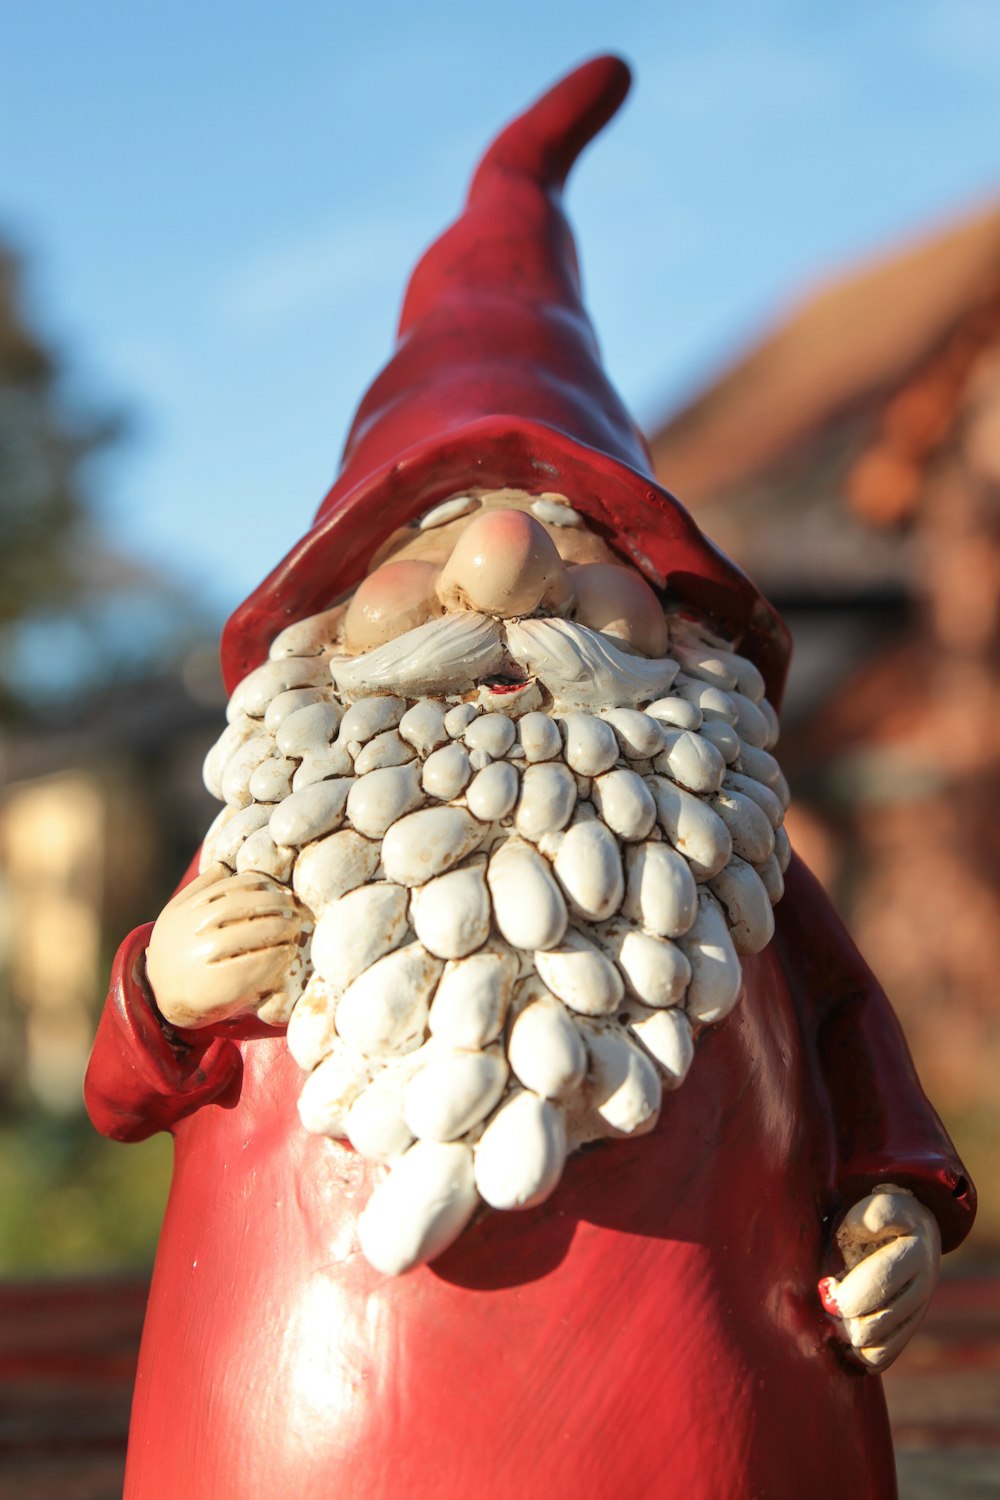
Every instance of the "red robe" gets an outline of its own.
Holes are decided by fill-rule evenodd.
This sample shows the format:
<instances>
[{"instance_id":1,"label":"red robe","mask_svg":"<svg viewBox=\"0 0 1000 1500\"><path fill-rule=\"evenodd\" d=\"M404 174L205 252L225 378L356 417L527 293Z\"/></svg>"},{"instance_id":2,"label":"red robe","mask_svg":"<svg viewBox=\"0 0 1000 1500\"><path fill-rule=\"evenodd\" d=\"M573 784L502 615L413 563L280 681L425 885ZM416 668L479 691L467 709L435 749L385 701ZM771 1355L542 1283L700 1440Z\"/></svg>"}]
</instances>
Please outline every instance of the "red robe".
<instances>
[{"instance_id":1,"label":"red robe","mask_svg":"<svg viewBox=\"0 0 1000 1500\"><path fill-rule=\"evenodd\" d=\"M896 1491L881 1381L846 1360L817 1301L817 1277L838 1267L829 1245L837 1214L882 1181L909 1187L937 1214L946 1250L964 1238L974 1214L974 1192L919 1084L889 1005L811 876L793 863L771 946L744 963L745 993L730 1018L701 1037L688 1082L665 1101L657 1131L641 1139L601 1144L571 1157L559 1187L545 1205L522 1213L484 1213L436 1263L392 1280L371 1269L358 1250L355 1223L375 1170L345 1145L307 1134L295 1113L302 1076L280 1035L255 1025L173 1036L156 1017L143 977L144 928L123 944L87 1079L88 1108L99 1130L127 1141L169 1128L177 1142L174 1179L152 1282L135 1395L124 1500L510 1500L668 1500L888 1499Z\"/></svg>"}]
</instances>

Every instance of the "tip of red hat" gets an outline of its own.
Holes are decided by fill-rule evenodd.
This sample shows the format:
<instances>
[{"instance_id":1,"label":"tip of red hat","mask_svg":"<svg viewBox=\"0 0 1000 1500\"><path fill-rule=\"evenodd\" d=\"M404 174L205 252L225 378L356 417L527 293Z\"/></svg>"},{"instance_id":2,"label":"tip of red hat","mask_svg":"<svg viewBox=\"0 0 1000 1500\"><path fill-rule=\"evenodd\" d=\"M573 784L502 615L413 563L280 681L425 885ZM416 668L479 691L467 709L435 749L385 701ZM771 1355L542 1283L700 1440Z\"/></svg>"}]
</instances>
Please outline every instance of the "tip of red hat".
<instances>
[{"instance_id":1,"label":"tip of red hat","mask_svg":"<svg viewBox=\"0 0 1000 1500\"><path fill-rule=\"evenodd\" d=\"M551 189L560 189L579 154L617 111L631 86L631 69L622 58L609 54L590 59L565 76L518 117L493 141L481 161L470 186L470 200L495 172L522 172L535 178Z\"/></svg>"}]
</instances>

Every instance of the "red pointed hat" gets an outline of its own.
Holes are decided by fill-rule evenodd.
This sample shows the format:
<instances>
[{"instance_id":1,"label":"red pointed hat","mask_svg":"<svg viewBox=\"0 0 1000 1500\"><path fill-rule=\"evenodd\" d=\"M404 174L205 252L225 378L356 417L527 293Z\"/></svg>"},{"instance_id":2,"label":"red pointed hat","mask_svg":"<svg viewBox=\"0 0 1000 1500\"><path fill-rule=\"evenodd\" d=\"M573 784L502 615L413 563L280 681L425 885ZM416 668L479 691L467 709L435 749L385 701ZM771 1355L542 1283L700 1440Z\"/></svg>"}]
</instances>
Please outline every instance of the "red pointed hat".
<instances>
[{"instance_id":1,"label":"red pointed hat","mask_svg":"<svg viewBox=\"0 0 1000 1500\"><path fill-rule=\"evenodd\" d=\"M418 262L405 298L395 352L364 397L350 431L339 476L323 501L311 530L229 620L222 639L223 668L229 690L266 656L270 641L284 625L325 608L362 578L374 553L389 534L446 497L473 485L562 492L617 551L668 596L709 613L758 662L773 702L779 701L789 653L788 633L776 613L739 569L708 541L682 506L655 481L646 443L604 373L593 330L583 306L574 240L562 207L562 187L580 151L614 114L630 86L629 68L619 58L601 56L570 73L499 135L476 170L463 212Z\"/></svg>"}]
</instances>

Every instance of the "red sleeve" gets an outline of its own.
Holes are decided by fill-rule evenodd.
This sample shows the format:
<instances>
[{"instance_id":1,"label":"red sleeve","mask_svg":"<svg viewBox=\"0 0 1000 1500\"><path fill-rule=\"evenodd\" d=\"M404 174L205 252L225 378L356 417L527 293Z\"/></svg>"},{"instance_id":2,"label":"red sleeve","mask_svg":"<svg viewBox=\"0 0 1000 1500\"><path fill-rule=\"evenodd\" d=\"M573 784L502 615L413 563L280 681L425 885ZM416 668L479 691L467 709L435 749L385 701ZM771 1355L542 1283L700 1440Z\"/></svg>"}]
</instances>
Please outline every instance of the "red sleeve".
<instances>
[{"instance_id":1,"label":"red sleeve","mask_svg":"<svg viewBox=\"0 0 1000 1500\"><path fill-rule=\"evenodd\" d=\"M96 1038L84 1085L86 1106L94 1126L103 1134L119 1140L140 1140L167 1129L208 1102L224 1103L238 1091L243 1061L235 1043L221 1036L175 1031L158 1014L145 978L145 952L153 924L134 930L119 949L113 969L110 990Z\"/></svg>"},{"instance_id":2,"label":"red sleeve","mask_svg":"<svg viewBox=\"0 0 1000 1500\"><path fill-rule=\"evenodd\" d=\"M835 1187L846 1206L869 1193L881 1181L909 1188L933 1211L941 1227L943 1248L950 1251L966 1237L975 1216L976 1193L944 1128L920 1087L902 1031L887 999L819 885L800 860L794 859L787 872L785 895L776 909L776 941L790 991L802 1020L804 1037L812 1043L818 1087L825 1093L836 1150Z\"/></svg>"}]
</instances>

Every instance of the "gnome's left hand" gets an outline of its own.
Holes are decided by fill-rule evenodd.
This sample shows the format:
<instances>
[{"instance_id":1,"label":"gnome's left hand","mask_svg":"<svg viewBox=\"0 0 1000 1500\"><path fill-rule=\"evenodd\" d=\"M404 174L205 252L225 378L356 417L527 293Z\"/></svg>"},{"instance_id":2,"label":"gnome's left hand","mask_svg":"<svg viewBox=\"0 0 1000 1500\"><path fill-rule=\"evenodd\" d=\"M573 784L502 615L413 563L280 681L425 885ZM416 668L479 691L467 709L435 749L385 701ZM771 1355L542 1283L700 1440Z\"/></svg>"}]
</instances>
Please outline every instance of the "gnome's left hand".
<instances>
[{"instance_id":1,"label":"gnome's left hand","mask_svg":"<svg viewBox=\"0 0 1000 1500\"><path fill-rule=\"evenodd\" d=\"M932 1213L907 1190L887 1183L850 1208L835 1236L848 1271L842 1278L826 1277L818 1283L823 1306L835 1321L838 1332L861 1364L874 1371L884 1371L901 1352L921 1320L937 1283L941 1257L940 1230Z\"/></svg>"}]
</instances>

